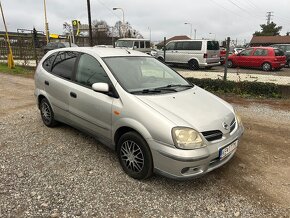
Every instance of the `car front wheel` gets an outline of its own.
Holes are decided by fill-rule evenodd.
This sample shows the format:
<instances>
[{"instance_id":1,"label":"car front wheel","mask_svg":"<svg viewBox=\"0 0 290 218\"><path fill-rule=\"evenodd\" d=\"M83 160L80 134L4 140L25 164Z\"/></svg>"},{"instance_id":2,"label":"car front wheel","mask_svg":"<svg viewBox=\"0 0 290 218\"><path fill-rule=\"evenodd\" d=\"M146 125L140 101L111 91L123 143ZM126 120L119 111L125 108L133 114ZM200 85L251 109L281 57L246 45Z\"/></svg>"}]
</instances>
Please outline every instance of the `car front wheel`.
<instances>
[{"instance_id":1,"label":"car front wheel","mask_svg":"<svg viewBox=\"0 0 290 218\"><path fill-rule=\"evenodd\" d=\"M227 65L228 68L232 68L233 66L233 62L230 60L228 60Z\"/></svg>"},{"instance_id":2,"label":"car front wheel","mask_svg":"<svg viewBox=\"0 0 290 218\"><path fill-rule=\"evenodd\" d=\"M140 135L135 132L128 132L121 136L118 142L117 152L120 163L124 171L130 176L135 179L142 180L150 177L153 173L153 164L151 152L146 142Z\"/></svg>"}]
</instances>

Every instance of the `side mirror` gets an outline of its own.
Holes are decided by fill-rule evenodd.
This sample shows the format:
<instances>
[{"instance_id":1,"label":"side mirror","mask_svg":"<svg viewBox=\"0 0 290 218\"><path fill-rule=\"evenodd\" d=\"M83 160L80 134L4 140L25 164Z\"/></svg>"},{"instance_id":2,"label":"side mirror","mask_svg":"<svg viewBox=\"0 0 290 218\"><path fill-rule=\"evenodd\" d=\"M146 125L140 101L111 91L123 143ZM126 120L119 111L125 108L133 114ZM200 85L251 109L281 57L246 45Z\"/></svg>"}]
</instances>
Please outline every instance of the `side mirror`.
<instances>
[{"instance_id":1,"label":"side mirror","mask_svg":"<svg viewBox=\"0 0 290 218\"><path fill-rule=\"evenodd\" d=\"M136 50L137 48L137 46L134 46L133 49Z\"/></svg>"},{"instance_id":2,"label":"side mirror","mask_svg":"<svg viewBox=\"0 0 290 218\"><path fill-rule=\"evenodd\" d=\"M94 83L92 86L92 88L94 91L104 93L108 93L109 91L109 85L106 83Z\"/></svg>"}]
</instances>

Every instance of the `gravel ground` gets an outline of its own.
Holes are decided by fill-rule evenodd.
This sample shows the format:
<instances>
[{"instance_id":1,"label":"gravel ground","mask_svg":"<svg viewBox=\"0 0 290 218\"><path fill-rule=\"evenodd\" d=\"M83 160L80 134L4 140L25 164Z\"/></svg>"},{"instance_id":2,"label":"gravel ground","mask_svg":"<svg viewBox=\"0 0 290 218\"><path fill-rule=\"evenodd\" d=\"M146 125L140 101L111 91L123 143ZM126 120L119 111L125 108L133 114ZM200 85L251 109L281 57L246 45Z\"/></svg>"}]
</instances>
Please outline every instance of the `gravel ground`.
<instances>
[{"instance_id":1,"label":"gravel ground","mask_svg":"<svg viewBox=\"0 0 290 218\"><path fill-rule=\"evenodd\" d=\"M240 147L232 161L223 167L201 178L183 182L170 180L156 175L145 181L137 181L124 174L114 152L108 149L92 138L66 125L61 125L55 128L48 128L43 125L38 110L34 104L33 89L33 80L0 74L0 217L289 217L290 211L290 172L289 167L290 163L289 132L290 115L289 110L281 110L258 104L248 105L236 105L244 120L246 131L240 143ZM267 156L268 145L266 141L270 141L269 134L265 135L265 147L262 140L256 136L269 132L279 131L284 141L275 145L289 148L282 153L286 156L282 159L273 163L262 159ZM254 147L248 145L257 145L262 142L260 150L252 154ZM269 166L273 167L279 174L267 170ZM280 125L280 120L289 125ZM255 158L257 154L263 155L259 158ZM277 156L281 154L274 149ZM256 134L255 140L251 134ZM251 129L256 129L249 134ZM269 127L273 126L274 130Z\"/></svg>"}]
</instances>

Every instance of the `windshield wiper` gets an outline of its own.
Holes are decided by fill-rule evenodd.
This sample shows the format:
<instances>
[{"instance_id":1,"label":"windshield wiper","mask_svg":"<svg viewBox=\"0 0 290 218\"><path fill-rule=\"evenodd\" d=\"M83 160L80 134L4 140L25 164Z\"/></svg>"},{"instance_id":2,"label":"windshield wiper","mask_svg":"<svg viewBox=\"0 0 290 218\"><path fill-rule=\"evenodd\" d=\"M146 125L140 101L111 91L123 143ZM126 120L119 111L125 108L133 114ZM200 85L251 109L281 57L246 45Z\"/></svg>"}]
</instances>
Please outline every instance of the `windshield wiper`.
<instances>
[{"instance_id":1,"label":"windshield wiper","mask_svg":"<svg viewBox=\"0 0 290 218\"><path fill-rule=\"evenodd\" d=\"M162 90L150 89L142 89L144 90L131 91L130 93L134 94L139 93L145 94L148 93L160 93L161 91Z\"/></svg>"},{"instance_id":2,"label":"windshield wiper","mask_svg":"<svg viewBox=\"0 0 290 218\"><path fill-rule=\"evenodd\" d=\"M161 87L155 88L155 90L165 90L178 92L177 91L175 88L178 87L191 88L194 86L187 84L189 85L175 84L169 84L169 85Z\"/></svg>"}]
</instances>

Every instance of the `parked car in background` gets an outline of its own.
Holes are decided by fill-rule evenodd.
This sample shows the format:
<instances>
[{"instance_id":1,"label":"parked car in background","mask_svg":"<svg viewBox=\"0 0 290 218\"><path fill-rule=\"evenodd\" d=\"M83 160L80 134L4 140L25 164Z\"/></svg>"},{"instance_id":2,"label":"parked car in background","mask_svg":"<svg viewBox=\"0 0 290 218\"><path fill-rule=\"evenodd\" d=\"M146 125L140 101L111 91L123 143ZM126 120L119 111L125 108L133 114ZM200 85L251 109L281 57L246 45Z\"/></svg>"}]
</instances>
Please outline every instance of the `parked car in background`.
<instances>
[{"instance_id":1,"label":"parked car in background","mask_svg":"<svg viewBox=\"0 0 290 218\"><path fill-rule=\"evenodd\" d=\"M234 54L238 54L239 53L243 50L245 49L241 48L234 48L233 51Z\"/></svg>"},{"instance_id":2,"label":"parked car in background","mask_svg":"<svg viewBox=\"0 0 290 218\"><path fill-rule=\"evenodd\" d=\"M166 44L165 49L166 49L165 60L166 63L177 64L187 64L191 70L196 70L202 68L209 68L220 65L220 50L218 41L206 40L173 40ZM164 51L162 50L157 53L156 58L163 62L164 62Z\"/></svg>"},{"instance_id":3,"label":"parked car in background","mask_svg":"<svg viewBox=\"0 0 290 218\"><path fill-rule=\"evenodd\" d=\"M271 45L271 47L275 47L278 48L284 52L286 56L286 64L289 68L290 66L290 44L274 44L276 45Z\"/></svg>"},{"instance_id":4,"label":"parked car in background","mask_svg":"<svg viewBox=\"0 0 290 218\"><path fill-rule=\"evenodd\" d=\"M260 68L265 71L269 71L275 69L280 69L284 67L286 63L286 56L285 56L283 51L277 48L267 47L250 47L240 52L240 53L229 56L228 63L228 67L243 67L256 68Z\"/></svg>"},{"instance_id":5,"label":"parked car in background","mask_svg":"<svg viewBox=\"0 0 290 218\"><path fill-rule=\"evenodd\" d=\"M129 38L120 38L122 39L118 39L115 43L115 47L118 48L126 48L131 49L145 53L149 54L150 56L151 49L151 45L150 40L145 39Z\"/></svg>"},{"instance_id":6,"label":"parked car in background","mask_svg":"<svg viewBox=\"0 0 290 218\"><path fill-rule=\"evenodd\" d=\"M35 94L42 121L47 127L53 127L59 122L66 123L92 135L116 152L123 170L130 176L136 179L144 179L150 176L155 172L168 177L178 179L186 179L200 176L218 168L225 164L233 157L244 129L241 121L231 105L216 96L189 82L173 70L153 57L137 51L111 48L80 48L68 48L51 51L42 58L36 70L35 77Z\"/></svg>"},{"instance_id":7,"label":"parked car in background","mask_svg":"<svg viewBox=\"0 0 290 218\"><path fill-rule=\"evenodd\" d=\"M226 56L226 48L221 48L220 51L220 60L221 64L223 64L225 60Z\"/></svg>"},{"instance_id":8,"label":"parked car in background","mask_svg":"<svg viewBox=\"0 0 290 218\"><path fill-rule=\"evenodd\" d=\"M48 51L60 48L71 47L79 47L76 44L67 42L49 42L48 44L43 47L43 48L45 55Z\"/></svg>"}]
</instances>

